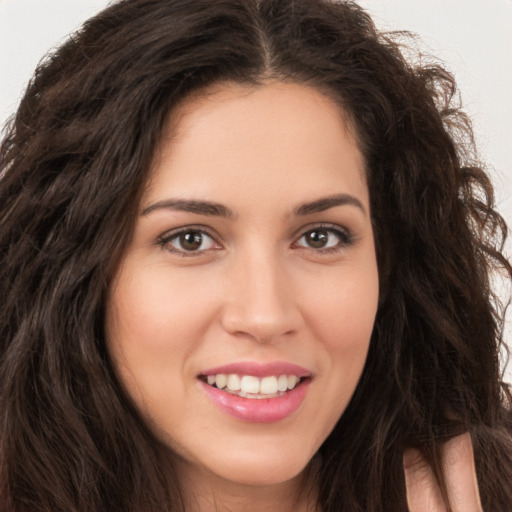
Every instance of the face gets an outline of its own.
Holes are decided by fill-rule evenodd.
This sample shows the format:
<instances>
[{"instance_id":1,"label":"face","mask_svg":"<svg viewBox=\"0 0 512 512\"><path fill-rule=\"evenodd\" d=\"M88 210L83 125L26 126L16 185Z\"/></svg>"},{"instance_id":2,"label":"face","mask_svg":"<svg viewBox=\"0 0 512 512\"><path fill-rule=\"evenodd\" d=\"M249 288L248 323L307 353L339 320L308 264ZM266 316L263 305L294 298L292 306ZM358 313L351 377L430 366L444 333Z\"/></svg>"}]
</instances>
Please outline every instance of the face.
<instances>
[{"instance_id":1,"label":"face","mask_svg":"<svg viewBox=\"0 0 512 512\"><path fill-rule=\"evenodd\" d=\"M377 307L378 277L363 158L341 114L331 101L311 88L295 84L271 83L254 88L229 85L188 101L175 112L158 151L132 239L115 274L107 302L106 325L109 351L121 382L156 436L177 453L185 471L213 475L219 480L260 486L289 481L300 475L345 410L363 370Z\"/></svg>"}]
</instances>

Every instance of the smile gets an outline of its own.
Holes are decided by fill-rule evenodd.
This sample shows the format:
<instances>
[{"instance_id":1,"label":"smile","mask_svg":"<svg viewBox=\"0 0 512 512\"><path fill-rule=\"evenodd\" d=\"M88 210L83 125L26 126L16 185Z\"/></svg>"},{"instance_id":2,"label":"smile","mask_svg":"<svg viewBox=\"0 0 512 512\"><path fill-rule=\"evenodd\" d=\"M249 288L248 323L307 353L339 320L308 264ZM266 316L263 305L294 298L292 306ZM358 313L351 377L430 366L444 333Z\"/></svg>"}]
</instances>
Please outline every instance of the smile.
<instances>
[{"instance_id":1,"label":"smile","mask_svg":"<svg viewBox=\"0 0 512 512\"><path fill-rule=\"evenodd\" d=\"M302 367L286 363L276 363L264 365L253 363L238 363L224 366L204 372L198 376L199 383L210 399L224 412L238 419L249 422L264 423L280 421L290 416L300 407L304 400L312 378L312 373Z\"/></svg>"},{"instance_id":2,"label":"smile","mask_svg":"<svg viewBox=\"0 0 512 512\"><path fill-rule=\"evenodd\" d=\"M207 384L244 398L255 399L273 398L281 396L286 392L295 388L300 383L301 378L295 375L268 376L261 378L251 375L225 374L221 373L214 375L209 375L205 377Z\"/></svg>"}]
</instances>

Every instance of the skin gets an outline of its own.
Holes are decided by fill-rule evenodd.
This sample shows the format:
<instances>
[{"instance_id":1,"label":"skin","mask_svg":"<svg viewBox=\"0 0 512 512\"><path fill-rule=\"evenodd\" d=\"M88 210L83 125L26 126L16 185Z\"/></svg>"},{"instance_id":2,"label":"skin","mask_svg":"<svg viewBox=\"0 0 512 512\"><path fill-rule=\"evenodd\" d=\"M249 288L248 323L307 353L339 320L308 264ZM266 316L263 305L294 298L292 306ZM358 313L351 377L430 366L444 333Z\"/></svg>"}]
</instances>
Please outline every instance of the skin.
<instances>
[{"instance_id":1,"label":"skin","mask_svg":"<svg viewBox=\"0 0 512 512\"><path fill-rule=\"evenodd\" d=\"M174 112L157 153L151 175L143 195L133 237L117 269L107 300L106 327L109 351L120 380L155 435L177 455L178 472L188 496L190 510L298 511L315 510L314 490L307 485L308 476L314 471L314 455L348 405L363 369L377 308L379 285L364 162L350 127L332 101L309 87L288 83L270 83L251 88L225 84L186 101ZM285 361L303 366L314 374L304 400L296 411L284 420L268 423L254 423L229 416L207 397L197 376L207 369L238 361ZM419 466L404 457L409 501L415 510L438 510L421 507L424 488L408 469ZM213 211L194 211L175 200L207 201L223 206ZM334 195L338 199L312 211L303 206ZM326 246L313 245L310 234L314 228L321 231ZM200 239L194 247L184 244L183 228Z\"/></svg>"},{"instance_id":2,"label":"skin","mask_svg":"<svg viewBox=\"0 0 512 512\"><path fill-rule=\"evenodd\" d=\"M407 497L410 512L483 512L479 493L473 451L470 435L466 433L447 441L442 448L443 463L449 500L449 507L443 498L437 481L432 470L418 450L410 449L404 453L404 470L406 483Z\"/></svg>"}]
</instances>

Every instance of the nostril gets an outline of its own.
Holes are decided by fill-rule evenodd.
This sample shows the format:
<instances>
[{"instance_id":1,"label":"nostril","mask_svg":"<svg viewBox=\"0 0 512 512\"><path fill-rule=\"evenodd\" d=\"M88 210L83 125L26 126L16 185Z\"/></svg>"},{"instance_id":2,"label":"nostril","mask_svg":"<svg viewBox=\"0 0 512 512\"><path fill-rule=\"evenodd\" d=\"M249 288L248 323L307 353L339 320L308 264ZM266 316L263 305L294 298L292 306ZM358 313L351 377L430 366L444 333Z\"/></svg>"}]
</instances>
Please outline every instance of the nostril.
<instances>
[{"instance_id":1,"label":"nostril","mask_svg":"<svg viewBox=\"0 0 512 512\"><path fill-rule=\"evenodd\" d=\"M268 343L280 338L293 336L299 331L295 326L299 324L293 315L284 314L279 316L267 316L229 313L224 316L222 320L222 325L226 332L238 338L242 338L246 337L260 343Z\"/></svg>"}]
</instances>

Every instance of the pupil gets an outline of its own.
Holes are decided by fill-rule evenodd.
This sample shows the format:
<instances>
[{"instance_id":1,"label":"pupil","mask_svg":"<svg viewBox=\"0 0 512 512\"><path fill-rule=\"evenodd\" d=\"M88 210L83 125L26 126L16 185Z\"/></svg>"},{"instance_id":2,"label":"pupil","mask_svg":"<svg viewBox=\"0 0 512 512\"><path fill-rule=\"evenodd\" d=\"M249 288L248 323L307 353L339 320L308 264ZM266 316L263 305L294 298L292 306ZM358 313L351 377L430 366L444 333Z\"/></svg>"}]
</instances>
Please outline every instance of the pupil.
<instances>
[{"instance_id":1,"label":"pupil","mask_svg":"<svg viewBox=\"0 0 512 512\"><path fill-rule=\"evenodd\" d=\"M311 247L316 248L322 248L327 244L328 240L328 235L326 231L315 231L317 230L309 232L308 237L308 242Z\"/></svg>"},{"instance_id":2,"label":"pupil","mask_svg":"<svg viewBox=\"0 0 512 512\"><path fill-rule=\"evenodd\" d=\"M188 232L180 235L180 242L183 249L188 250L194 250L198 249L201 245L202 241L202 234L195 232Z\"/></svg>"}]
</instances>

